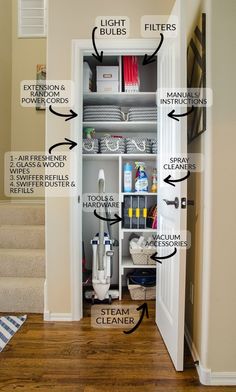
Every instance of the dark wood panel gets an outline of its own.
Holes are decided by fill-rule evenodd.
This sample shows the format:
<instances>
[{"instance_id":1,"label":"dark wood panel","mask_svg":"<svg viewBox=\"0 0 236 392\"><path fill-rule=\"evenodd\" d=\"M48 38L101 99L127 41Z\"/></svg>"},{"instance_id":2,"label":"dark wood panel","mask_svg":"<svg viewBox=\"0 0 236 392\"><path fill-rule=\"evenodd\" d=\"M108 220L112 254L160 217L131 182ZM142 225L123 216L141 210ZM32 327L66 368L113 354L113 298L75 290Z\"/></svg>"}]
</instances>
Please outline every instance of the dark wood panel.
<instances>
[{"instance_id":1,"label":"dark wood panel","mask_svg":"<svg viewBox=\"0 0 236 392\"><path fill-rule=\"evenodd\" d=\"M196 26L196 27L187 49L187 82L188 88L198 88L202 95L202 99L206 99L206 94L204 89L206 88L206 14L202 12L201 20L198 24L202 27ZM202 107L195 107L193 115L188 117L188 143L190 143L206 131L206 116L207 114L205 105Z\"/></svg>"}]
</instances>

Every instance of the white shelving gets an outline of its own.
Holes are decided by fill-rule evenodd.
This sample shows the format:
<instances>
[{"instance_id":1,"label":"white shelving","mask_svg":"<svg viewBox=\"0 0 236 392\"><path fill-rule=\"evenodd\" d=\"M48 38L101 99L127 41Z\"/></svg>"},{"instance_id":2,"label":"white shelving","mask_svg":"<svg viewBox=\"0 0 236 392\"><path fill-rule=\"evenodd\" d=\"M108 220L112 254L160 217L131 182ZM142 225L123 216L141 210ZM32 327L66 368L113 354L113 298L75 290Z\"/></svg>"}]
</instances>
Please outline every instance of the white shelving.
<instances>
[{"instance_id":1,"label":"white shelving","mask_svg":"<svg viewBox=\"0 0 236 392\"><path fill-rule=\"evenodd\" d=\"M145 106L156 106L156 92L150 92L128 93L123 92L117 93L102 93L92 92L84 94L84 105L118 105L122 107L131 106L143 106L145 101Z\"/></svg>"},{"instance_id":2,"label":"white shelving","mask_svg":"<svg viewBox=\"0 0 236 392\"><path fill-rule=\"evenodd\" d=\"M121 154L121 158L122 156L123 160L136 159L141 160L139 159L143 160L145 159L147 161L155 161L157 159L157 155L155 154Z\"/></svg>"},{"instance_id":3,"label":"white shelving","mask_svg":"<svg viewBox=\"0 0 236 392\"><path fill-rule=\"evenodd\" d=\"M157 122L153 121L141 122L123 121L119 121L115 122L109 121L105 122L105 121L99 121L95 122L83 122L83 127L86 128L86 127L90 128L95 128L96 132L102 132L106 133L110 131L111 132L118 132L116 131L123 132L136 132L138 133L143 132L141 133L155 132L157 129Z\"/></svg>"},{"instance_id":4,"label":"white shelving","mask_svg":"<svg viewBox=\"0 0 236 392\"><path fill-rule=\"evenodd\" d=\"M83 154L83 159L86 160L102 161L105 160L118 160L120 155L121 154Z\"/></svg>"},{"instance_id":5,"label":"white shelving","mask_svg":"<svg viewBox=\"0 0 236 392\"><path fill-rule=\"evenodd\" d=\"M119 210L116 212L122 217L123 209L124 196L146 196L145 202L147 209L157 203L157 193L145 192L135 192L125 193L123 188L124 164L131 161L133 168L133 183L135 175L135 168L134 161L140 161L145 162L146 170L149 180L149 190L151 190L151 184L152 168L157 166L157 154L109 154L99 153L97 154L83 154L83 170L86 175L84 180L87 192L96 192L97 188L96 177L99 169L104 169L106 181L106 190L119 194ZM148 69L142 67L142 58L140 58L140 79L141 83L140 88L142 92L134 93L116 92L118 93L102 93L96 92L84 93L83 98L83 105L116 105L122 108L123 113L127 113L130 107L141 107L156 106L156 92L151 91L155 85L156 65ZM125 137L131 137L136 136L141 137L145 137L156 139L158 121L83 121L81 132L85 128L94 128L96 132L96 137L99 138L104 134L117 135L121 135ZM143 233L144 237L149 237L153 234L156 234L157 230L149 228L145 229L134 229L122 228L121 222L117 225L113 226L116 238L119 239L119 249L115 250L114 261L114 275L116 279L118 272L119 292L119 298L122 299L122 282L125 282L124 276L128 269L144 268L155 269L157 265L134 265L129 252L129 233ZM83 234L87 245L98 222L94 218L93 214L84 214L85 223L83 227ZM122 79L121 74L122 60L120 56L104 56L105 65L120 65L120 92L122 89ZM90 56L86 56L86 60L89 64L94 74L93 82L95 83L97 62ZM88 259L92 257L91 249L87 251ZM119 264L119 269L116 264L117 260Z\"/></svg>"},{"instance_id":6,"label":"white shelving","mask_svg":"<svg viewBox=\"0 0 236 392\"><path fill-rule=\"evenodd\" d=\"M122 228L121 230L124 234L125 232L128 233L157 233L157 229L145 228L147 229L133 229L135 228L129 229L124 229Z\"/></svg>"},{"instance_id":7,"label":"white shelving","mask_svg":"<svg viewBox=\"0 0 236 392\"><path fill-rule=\"evenodd\" d=\"M150 269L156 268L156 264L150 265L152 264L134 264L131 258L132 257L127 256L123 256L122 258L121 265L122 271L124 274L124 269L128 269L139 268L141 269L146 268L152 268Z\"/></svg>"},{"instance_id":8,"label":"white shelving","mask_svg":"<svg viewBox=\"0 0 236 392\"><path fill-rule=\"evenodd\" d=\"M140 159L141 157L147 161L155 161L157 158L156 154L113 154L103 154L99 153L97 154L83 154L83 159L88 160L102 160L119 159L119 157L123 158L124 159Z\"/></svg>"},{"instance_id":9,"label":"white shelving","mask_svg":"<svg viewBox=\"0 0 236 392\"><path fill-rule=\"evenodd\" d=\"M122 192L122 195L127 196L157 196L157 193L155 192L156 193L152 192L154 193L150 192Z\"/></svg>"}]
</instances>

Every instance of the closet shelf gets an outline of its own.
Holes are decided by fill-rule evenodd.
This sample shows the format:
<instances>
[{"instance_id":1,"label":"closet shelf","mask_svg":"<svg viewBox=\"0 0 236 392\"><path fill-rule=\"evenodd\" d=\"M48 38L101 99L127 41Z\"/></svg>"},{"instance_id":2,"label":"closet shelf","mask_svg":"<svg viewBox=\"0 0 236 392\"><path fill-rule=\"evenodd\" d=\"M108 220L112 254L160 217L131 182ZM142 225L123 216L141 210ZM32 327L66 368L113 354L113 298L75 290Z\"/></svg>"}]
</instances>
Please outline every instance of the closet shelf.
<instances>
[{"instance_id":1,"label":"closet shelf","mask_svg":"<svg viewBox=\"0 0 236 392\"><path fill-rule=\"evenodd\" d=\"M128 93L123 92L115 93L102 93L92 92L84 94L84 105L118 105L123 107L130 106L144 106L144 102L146 106L156 106L156 92L150 92Z\"/></svg>"},{"instance_id":2,"label":"closet shelf","mask_svg":"<svg viewBox=\"0 0 236 392\"><path fill-rule=\"evenodd\" d=\"M126 160L141 159L147 161L155 161L157 158L156 154L105 154L100 153L96 154L83 154L83 159L86 160L104 160L119 159L119 157Z\"/></svg>"},{"instance_id":3,"label":"closet shelf","mask_svg":"<svg viewBox=\"0 0 236 392\"><path fill-rule=\"evenodd\" d=\"M137 160L137 159L141 161L143 160L148 161L153 161L157 160L157 155L155 154L151 154L145 153L147 154L121 154L122 159L127 161L128 160Z\"/></svg>"},{"instance_id":4,"label":"closet shelf","mask_svg":"<svg viewBox=\"0 0 236 392\"><path fill-rule=\"evenodd\" d=\"M99 154L83 154L83 159L86 160L91 160L95 161L104 160L118 160L120 155L121 154L101 154L97 153Z\"/></svg>"},{"instance_id":5,"label":"closet shelf","mask_svg":"<svg viewBox=\"0 0 236 392\"><path fill-rule=\"evenodd\" d=\"M133 229L135 228L130 229L126 229L122 228L121 231L125 233L125 232L130 233L150 233L148 232L152 233L156 233L157 231L157 229L145 228L147 229Z\"/></svg>"},{"instance_id":6,"label":"closet shelf","mask_svg":"<svg viewBox=\"0 0 236 392\"><path fill-rule=\"evenodd\" d=\"M121 194L125 196L157 196L157 193L147 192L122 192Z\"/></svg>"},{"instance_id":7,"label":"closet shelf","mask_svg":"<svg viewBox=\"0 0 236 392\"><path fill-rule=\"evenodd\" d=\"M137 132L135 133L141 132L144 134L148 132L156 132L157 130L157 122L154 121L140 122L123 121L119 122L120 121L114 122L105 122L101 121L103 122L83 122L83 127L90 127L95 128L96 132L100 131L105 133L110 132Z\"/></svg>"},{"instance_id":8,"label":"closet shelf","mask_svg":"<svg viewBox=\"0 0 236 392\"><path fill-rule=\"evenodd\" d=\"M138 264L134 264L131 258L132 257L126 256L124 257L122 257L122 259L121 266L123 270L126 268L142 268L140 269L147 268L156 268L156 264L151 265L146 264L142 265Z\"/></svg>"}]
</instances>

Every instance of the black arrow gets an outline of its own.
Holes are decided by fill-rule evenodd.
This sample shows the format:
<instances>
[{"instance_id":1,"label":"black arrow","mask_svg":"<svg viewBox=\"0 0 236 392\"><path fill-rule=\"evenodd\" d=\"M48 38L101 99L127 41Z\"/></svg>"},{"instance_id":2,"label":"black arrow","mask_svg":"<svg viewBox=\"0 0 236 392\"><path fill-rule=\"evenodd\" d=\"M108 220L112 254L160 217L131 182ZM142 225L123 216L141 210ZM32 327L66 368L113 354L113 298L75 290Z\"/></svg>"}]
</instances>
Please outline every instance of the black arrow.
<instances>
[{"instance_id":1,"label":"black arrow","mask_svg":"<svg viewBox=\"0 0 236 392\"><path fill-rule=\"evenodd\" d=\"M171 254L166 256L162 256L162 257L157 256L157 252L153 254L150 258L155 261L161 264L162 264L162 263L161 259L162 260L168 259L172 257L177 253L177 249L175 248L174 252Z\"/></svg>"},{"instance_id":2,"label":"black arrow","mask_svg":"<svg viewBox=\"0 0 236 392\"><path fill-rule=\"evenodd\" d=\"M123 218L120 217L116 214L113 215L117 218L115 219L111 219L102 217L97 214L96 209L94 211L94 215L99 219L104 220L102 221L113 222L109 224L111 225L115 224L121 221L123 221Z\"/></svg>"},{"instance_id":3,"label":"black arrow","mask_svg":"<svg viewBox=\"0 0 236 392\"><path fill-rule=\"evenodd\" d=\"M49 148L49 154L51 154L51 151L55 148L62 145L70 145L69 150L70 148L70 150L74 148L77 144L76 142L72 141L69 139L65 138L66 142L64 142L58 143L54 145Z\"/></svg>"},{"instance_id":4,"label":"black arrow","mask_svg":"<svg viewBox=\"0 0 236 392\"><path fill-rule=\"evenodd\" d=\"M57 112L53 110L51 105L50 104L49 109L54 115L56 115L62 117L66 117L65 121L68 121L78 116L79 115L72 110L70 110L70 114L62 114Z\"/></svg>"},{"instance_id":5,"label":"black arrow","mask_svg":"<svg viewBox=\"0 0 236 392\"><path fill-rule=\"evenodd\" d=\"M160 32L161 39L159 44L157 48L154 53L150 56L149 57L146 53L143 60L143 63L141 64L146 65L156 61L156 59L154 57L160 49L164 40L164 35L161 33Z\"/></svg>"},{"instance_id":6,"label":"black arrow","mask_svg":"<svg viewBox=\"0 0 236 392\"><path fill-rule=\"evenodd\" d=\"M101 64L103 61L103 52L102 50L100 55L99 52L97 50L95 40L95 34L97 27L94 27L92 34L92 41L94 49L96 53L97 54L92 53L92 54Z\"/></svg>"},{"instance_id":7,"label":"black arrow","mask_svg":"<svg viewBox=\"0 0 236 392\"><path fill-rule=\"evenodd\" d=\"M180 179L174 180L175 179L171 179L171 175L167 176L164 180L164 182L165 182L175 187L175 184L173 183L180 182L181 182L187 179L192 174L190 173L192 172L188 171L187 175L184 177Z\"/></svg>"},{"instance_id":8,"label":"black arrow","mask_svg":"<svg viewBox=\"0 0 236 392\"><path fill-rule=\"evenodd\" d=\"M177 121L178 121L180 120L176 117L182 117L187 116L193 112L195 108L193 105L189 112L187 112L183 114L174 114L175 112L174 108L173 110L167 115L171 118Z\"/></svg>"},{"instance_id":9,"label":"black arrow","mask_svg":"<svg viewBox=\"0 0 236 392\"><path fill-rule=\"evenodd\" d=\"M126 334L130 334L134 332L140 325L144 317L144 316L146 312L146 317L149 318L148 310L148 306L147 303L145 303L143 304L136 309L138 311L142 310L142 312L140 318L138 322L132 329L127 331L122 331Z\"/></svg>"}]
</instances>

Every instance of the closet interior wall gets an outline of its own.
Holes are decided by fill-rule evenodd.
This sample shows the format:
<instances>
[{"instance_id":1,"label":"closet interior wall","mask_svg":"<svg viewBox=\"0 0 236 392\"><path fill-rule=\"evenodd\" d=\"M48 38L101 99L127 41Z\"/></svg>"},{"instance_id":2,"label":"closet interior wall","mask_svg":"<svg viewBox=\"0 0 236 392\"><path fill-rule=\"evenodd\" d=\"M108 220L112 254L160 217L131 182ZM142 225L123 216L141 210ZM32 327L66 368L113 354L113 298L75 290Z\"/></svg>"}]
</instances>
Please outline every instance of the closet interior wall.
<instances>
[{"instance_id":1,"label":"closet interior wall","mask_svg":"<svg viewBox=\"0 0 236 392\"><path fill-rule=\"evenodd\" d=\"M92 73L92 91L83 93L83 105L118 105L124 113L127 113L130 107L139 107L156 106L157 74L157 61L146 67L142 65L143 56L138 56L138 63L140 83L140 88L138 93L125 93L122 66L122 56L104 56L102 66L119 66L119 89L117 93L97 93L96 88L96 68L99 64L93 56L84 56L84 60L88 63ZM135 168L135 161L145 162L149 185L149 191L147 196L147 206L150 207L157 202L157 194L150 194L151 184L152 170L157 167L157 158L156 154L99 154L83 154L83 193L94 193L98 192L98 184L97 182L99 170L104 168L105 176L105 184L106 192L111 193L118 193L120 202L124 202L123 176L124 164L131 161L133 168L133 183L134 185ZM114 248L115 252L113 260L113 275L111 283L120 287L120 300L122 296L122 287L126 285L126 275L136 267L132 262L129 252L129 237L131 233L143 234L147 239L155 230L147 229L141 230L129 229L123 229L120 224L115 224L113 228L114 237L119 240L119 248ZM95 128L96 138L101 138L104 134L117 135L124 137L143 137L151 139L157 139L157 121L137 122L130 122L126 121L116 122L93 121L95 122L83 122L83 128L90 127ZM99 222L92 212L83 212L82 218L83 238L86 261L86 267L90 269L92 265L92 252L91 239L95 236L98 231ZM154 268L157 266L153 265L151 266L143 266L143 268ZM121 207L118 214L122 213Z\"/></svg>"}]
</instances>

